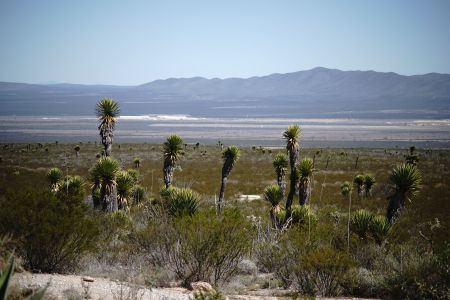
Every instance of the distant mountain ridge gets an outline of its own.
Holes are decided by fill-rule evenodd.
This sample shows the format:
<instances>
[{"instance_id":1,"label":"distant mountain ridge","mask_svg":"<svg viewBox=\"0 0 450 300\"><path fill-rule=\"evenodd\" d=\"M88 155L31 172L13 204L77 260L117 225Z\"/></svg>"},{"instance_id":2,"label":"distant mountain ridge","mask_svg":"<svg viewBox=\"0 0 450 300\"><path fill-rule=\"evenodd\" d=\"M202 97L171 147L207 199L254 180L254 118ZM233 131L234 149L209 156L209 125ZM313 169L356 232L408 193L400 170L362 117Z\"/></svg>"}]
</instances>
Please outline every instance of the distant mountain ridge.
<instances>
[{"instance_id":1,"label":"distant mountain ridge","mask_svg":"<svg viewBox=\"0 0 450 300\"><path fill-rule=\"evenodd\" d=\"M179 113L207 116L236 116L245 115L266 116L270 115L285 116L293 116L314 115L328 113L334 114L344 111L359 113L390 110L411 111L420 116L421 112L432 112L440 117L450 116L450 74L431 73L422 75L405 76L390 72L360 71L344 71L320 67L309 70L282 74L275 73L267 76L244 78L208 79L200 77L157 80L136 86L61 84L31 84L0 82L0 114L5 115L58 115L62 114L91 115L96 101L103 97L112 97L121 102L122 112L126 114Z\"/></svg>"}]
</instances>

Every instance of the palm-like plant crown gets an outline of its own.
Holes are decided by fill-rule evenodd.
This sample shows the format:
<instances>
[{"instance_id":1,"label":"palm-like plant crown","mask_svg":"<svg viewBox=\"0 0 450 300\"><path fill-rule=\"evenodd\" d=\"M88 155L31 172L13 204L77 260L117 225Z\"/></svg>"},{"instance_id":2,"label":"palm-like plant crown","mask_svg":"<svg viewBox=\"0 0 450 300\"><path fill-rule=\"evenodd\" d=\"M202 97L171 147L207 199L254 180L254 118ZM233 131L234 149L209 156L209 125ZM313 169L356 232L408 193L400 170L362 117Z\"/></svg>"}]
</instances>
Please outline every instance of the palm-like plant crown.
<instances>
[{"instance_id":1,"label":"palm-like plant crown","mask_svg":"<svg viewBox=\"0 0 450 300\"><path fill-rule=\"evenodd\" d=\"M408 194L413 197L417 195L421 187L422 176L420 172L417 167L411 164L402 164L398 165L394 168L390 177L391 182L395 185L395 188L397 192Z\"/></svg>"},{"instance_id":2,"label":"palm-like plant crown","mask_svg":"<svg viewBox=\"0 0 450 300\"><path fill-rule=\"evenodd\" d=\"M164 143L163 148L163 152L165 163L165 164L174 165L177 160L178 160L182 152L183 142L183 141L181 137L177 135L170 135Z\"/></svg>"},{"instance_id":3,"label":"palm-like plant crown","mask_svg":"<svg viewBox=\"0 0 450 300\"><path fill-rule=\"evenodd\" d=\"M300 127L297 125L289 125L287 130L283 133L283 138L286 139L287 145L287 150L290 151L294 148L297 147L298 147L298 142L300 137L302 133Z\"/></svg>"},{"instance_id":4,"label":"palm-like plant crown","mask_svg":"<svg viewBox=\"0 0 450 300\"><path fill-rule=\"evenodd\" d=\"M66 192L70 195L84 195L84 190L85 182L83 178L81 176L75 175L73 176L69 175L64 178L64 180L61 185L61 189L57 192L63 193L67 193Z\"/></svg>"},{"instance_id":5,"label":"palm-like plant crown","mask_svg":"<svg viewBox=\"0 0 450 300\"><path fill-rule=\"evenodd\" d=\"M61 180L63 175L61 170L58 168L55 167L50 169L49 170L46 175L47 180L49 181L52 186L54 186Z\"/></svg>"},{"instance_id":6,"label":"palm-like plant crown","mask_svg":"<svg viewBox=\"0 0 450 300\"><path fill-rule=\"evenodd\" d=\"M376 181L374 176L370 174L366 174L364 177L364 185L367 191L369 191L376 182Z\"/></svg>"},{"instance_id":7,"label":"palm-like plant crown","mask_svg":"<svg viewBox=\"0 0 450 300\"><path fill-rule=\"evenodd\" d=\"M355 176L353 181L355 185L360 186L362 186L364 183L364 176L365 175L359 174Z\"/></svg>"},{"instance_id":8,"label":"palm-like plant crown","mask_svg":"<svg viewBox=\"0 0 450 300\"><path fill-rule=\"evenodd\" d=\"M365 239L367 238L372 221L374 217L373 213L364 209L361 209L357 211L351 216L351 225L352 231L356 233L360 238Z\"/></svg>"},{"instance_id":9,"label":"palm-like plant crown","mask_svg":"<svg viewBox=\"0 0 450 300\"><path fill-rule=\"evenodd\" d=\"M273 166L275 169L277 173L285 173L288 166L288 161L287 156L283 153L278 153L275 157L273 162Z\"/></svg>"},{"instance_id":10,"label":"palm-like plant crown","mask_svg":"<svg viewBox=\"0 0 450 300\"><path fill-rule=\"evenodd\" d=\"M105 129L109 129L113 130L115 127L116 118L117 118L120 112L119 104L112 99L108 98L105 98L100 100L97 104L96 109L96 114L99 119L100 123L99 128L100 130Z\"/></svg>"},{"instance_id":11,"label":"palm-like plant crown","mask_svg":"<svg viewBox=\"0 0 450 300\"><path fill-rule=\"evenodd\" d=\"M271 203L272 207L279 205L279 204L283 198L283 193L281 189L278 185L269 185L264 191L264 199L270 203Z\"/></svg>"},{"instance_id":12,"label":"palm-like plant crown","mask_svg":"<svg viewBox=\"0 0 450 300\"><path fill-rule=\"evenodd\" d=\"M131 193L134 203L137 203L141 201L145 200L146 196L145 195L145 188L140 185L135 185L133 188Z\"/></svg>"},{"instance_id":13,"label":"palm-like plant crown","mask_svg":"<svg viewBox=\"0 0 450 300\"><path fill-rule=\"evenodd\" d=\"M346 181L341 185L341 194L346 197L350 195L352 190L352 184L351 186L350 182Z\"/></svg>"},{"instance_id":14,"label":"palm-like plant crown","mask_svg":"<svg viewBox=\"0 0 450 300\"><path fill-rule=\"evenodd\" d=\"M106 185L105 188L115 183L116 176L119 170L119 164L117 161L110 157L101 157L96 163L91 171L91 177L96 178L101 178L102 182Z\"/></svg>"},{"instance_id":15,"label":"palm-like plant crown","mask_svg":"<svg viewBox=\"0 0 450 300\"><path fill-rule=\"evenodd\" d=\"M379 215L373 218L371 223L369 227L370 231L370 232L377 243L380 244L385 240L388 234L391 227L391 226L388 220L385 216Z\"/></svg>"},{"instance_id":16,"label":"palm-like plant crown","mask_svg":"<svg viewBox=\"0 0 450 300\"><path fill-rule=\"evenodd\" d=\"M302 160L298 167L299 172L301 177L307 177L311 176L314 170L314 164L313 160L309 158L306 158Z\"/></svg>"},{"instance_id":17,"label":"palm-like plant crown","mask_svg":"<svg viewBox=\"0 0 450 300\"><path fill-rule=\"evenodd\" d=\"M135 180L132 175L125 171L119 171L116 178L117 188L117 193L119 197L123 197L126 198L130 195L132 189L135 183Z\"/></svg>"},{"instance_id":18,"label":"palm-like plant crown","mask_svg":"<svg viewBox=\"0 0 450 300\"><path fill-rule=\"evenodd\" d=\"M227 148L223 150L222 155L222 157L224 161L223 169L223 173L224 175L228 175L231 170L240 157L240 149L236 146L228 146Z\"/></svg>"},{"instance_id":19,"label":"palm-like plant crown","mask_svg":"<svg viewBox=\"0 0 450 300\"><path fill-rule=\"evenodd\" d=\"M139 174L138 170L134 169L128 169L126 172L128 175L132 177L133 181L133 185L138 183L139 179Z\"/></svg>"},{"instance_id":20,"label":"palm-like plant crown","mask_svg":"<svg viewBox=\"0 0 450 300\"><path fill-rule=\"evenodd\" d=\"M185 188L179 189L174 189L169 199L170 203L169 210L169 214L174 217L191 216L198 212L199 199L199 195L191 189Z\"/></svg>"}]
</instances>

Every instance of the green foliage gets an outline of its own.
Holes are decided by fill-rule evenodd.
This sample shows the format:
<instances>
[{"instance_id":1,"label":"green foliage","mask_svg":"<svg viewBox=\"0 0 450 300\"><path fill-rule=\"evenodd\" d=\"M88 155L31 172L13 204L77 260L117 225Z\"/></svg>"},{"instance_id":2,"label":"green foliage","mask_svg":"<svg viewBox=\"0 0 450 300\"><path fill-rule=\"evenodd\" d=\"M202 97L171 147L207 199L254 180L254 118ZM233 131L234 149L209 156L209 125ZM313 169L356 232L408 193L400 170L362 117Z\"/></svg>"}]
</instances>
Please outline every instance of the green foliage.
<instances>
[{"instance_id":1,"label":"green foliage","mask_svg":"<svg viewBox=\"0 0 450 300\"><path fill-rule=\"evenodd\" d=\"M302 206L298 205L293 205L292 208L292 224L301 224L299 225L309 224L309 222L313 223L317 222L317 218L316 216L309 206L305 205Z\"/></svg>"},{"instance_id":2,"label":"green foliage","mask_svg":"<svg viewBox=\"0 0 450 300\"><path fill-rule=\"evenodd\" d=\"M74 151L77 152L79 152L81 148L79 147L81 146L77 145L74 147Z\"/></svg>"},{"instance_id":3,"label":"green foliage","mask_svg":"<svg viewBox=\"0 0 450 300\"><path fill-rule=\"evenodd\" d=\"M302 132L299 126L297 125L289 125L286 131L284 131L283 136L284 139L286 140L288 149L289 150L292 146L297 144L302 134Z\"/></svg>"},{"instance_id":4,"label":"green foliage","mask_svg":"<svg viewBox=\"0 0 450 300\"><path fill-rule=\"evenodd\" d=\"M208 292L205 292L199 291L201 292L194 292L194 296L193 300L223 300L227 299L219 292L215 291Z\"/></svg>"},{"instance_id":5,"label":"green foliage","mask_svg":"<svg viewBox=\"0 0 450 300\"><path fill-rule=\"evenodd\" d=\"M167 164L174 165L175 163L179 158L182 152L183 146L183 140L180 136L176 135L169 135L163 145L163 152L164 158Z\"/></svg>"},{"instance_id":6,"label":"green foliage","mask_svg":"<svg viewBox=\"0 0 450 300\"><path fill-rule=\"evenodd\" d=\"M170 194L169 215L177 218L185 216L192 216L197 213L198 209L199 201L199 195L195 192L188 188L184 188L178 189L174 189L174 192Z\"/></svg>"},{"instance_id":7,"label":"green foliage","mask_svg":"<svg viewBox=\"0 0 450 300\"><path fill-rule=\"evenodd\" d=\"M134 176L130 175L130 173L126 171L119 171L117 174L116 180L117 188L117 195L120 197L128 198L135 183L135 180Z\"/></svg>"},{"instance_id":8,"label":"green foliage","mask_svg":"<svg viewBox=\"0 0 450 300\"><path fill-rule=\"evenodd\" d=\"M410 195L412 197L416 196L421 188L421 184L422 178L421 174L417 167L411 164L402 164L396 166L393 170L390 176L390 181L394 184L396 191Z\"/></svg>"},{"instance_id":9,"label":"green foliage","mask_svg":"<svg viewBox=\"0 0 450 300\"><path fill-rule=\"evenodd\" d=\"M6 269L1 271L0 274L0 299L6 299L8 290L9 284L14 272L14 257L11 257L9 264L6 268Z\"/></svg>"},{"instance_id":10,"label":"green foliage","mask_svg":"<svg viewBox=\"0 0 450 300\"><path fill-rule=\"evenodd\" d=\"M379 245L381 245L387 237L391 226L388 220L385 216L379 215L378 216L374 216L369 226L369 229L372 236Z\"/></svg>"},{"instance_id":11,"label":"green foliage","mask_svg":"<svg viewBox=\"0 0 450 300\"><path fill-rule=\"evenodd\" d=\"M114 100L109 98L105 98L100 100L97 104L96 109L96 115L100 120L102 124L110 124L114 126L116 118L118 117L120 112L119 103L114 101Z\"/></svg>"},{"instance_id":12,"label":"green foliage","mask_svg":"<svg viewBox=\"0 0 450 300\"><path fill-rule=\"evenodd\" d=\"M139 168L142 160L140 159L142 158L136 157L133 159L133 163L135 168Z\"/></svg>"},{"instance_id":13,"label":"green foliage","mask_svg":"<svg viewBox=\"0 0 450 300\"><path fill-rule=\"evenodd\" d=\"M239 158L240 156L240 150L238 147L234 146L228 146L228 147L224 149L222 153L222 157L224 161L224 164L227 164L232 168Z\"/></svg>"},{"instance_id":14,"label":"green foliage","mask_svg":"<svg viewBox=\"0 0 450 300\"><path fill-rule=\"evenodd\" d=\"M129 177L130 175L133 180L133 184L137 184L139 181L139 171L135 169L129 169L126 171Z\"/></svg>"},{"instance_id":15,"label":"green foliage","mask_svg":"<svg viewBox=\"0 0 450 300\"><path fill-rule=\"evenodd\" d=\"M62 179L63 175L62 171L58 168L54 167L54 168L49 169L46 175L47 180L48 180L52 187L52 190L56 191L57 190L59 181Z\"/></svg>"},{"instance_id":16,"label":"green foliage","mask_svg":"<svg viewBox=\"0 0 450 300\"><path fill-rule=\"evenodd\" d=\"M278 185L269 185L264 191L264 199L270 203L273 207L279 205L283 198L283 193L281 189Z\"/></svg>"},{"instance_id":17,"label":"green foliage","mask_svg":"<svg viewBox=\"0 0 450 300\"><path fill-rule=\"evenodd\" d=\"M314 170L314 163L312 159L308 158L304 158L300 163L298 166L298 169L301 177L307 177L311 176Z\"/></svg>"},{"instance_id":18,"label":"green foliage","mask_svg":"<svg viewBox=\"0 0 450 300\"><path fill-rule=\"evenodd\" d=\"M133 203L136 204L146 200L146 193L144 187L143 187L140 185L135 185L132 190L131 192Z\"/></svg>"},{"instance_id":19,"label":"green foliage","mask_svg":"<svg viewBox=\"0 0 450 300\"><path fill-rule=\"evenodd\" d=\"M358 191L358 194L361 194L364 184L364 178L365 178L363 174L358 174L354 177L353 182L357 187Z\"/></svg>"},{"instance_id":20,"label":"green foliage","mask_svg":"<svg viewBox=\"0 0 450 300\"><path fill-rule=\"evenodd\" d=\"M216 217L214 210L200 212L192 217L187 217L165 220L151 220L146 229L136 233L135 239L146 251L151 263L171 270L182 280L185 286L189 286L190 282L204 281L216 284L227 281L237 270L238 263L249 253L252 242L253 230L247 220L236 210L225 209L222 215Z\"/></svg>"},{"instance_id":21,"label":"green foliage","mask_svg":"<svg viewBox=\"0 0 450 300\"><path fill-rule=\"evenodd\" d=\"M91 170L91 177L94 178L100 178L103 182L108 183L113 183L116 177L116 176L120 169L119 164L116 160L110 157L104 156L99 159Z\"/></svg>"},{"instance_id":22,"label":"green foliage","mask_svg":"<svg viewBox=\"0 0 450 300\"><path fill-rule=\"evenodd\" d=\"M352 190L352 184L351 186L350 182L346 181L341 185L341 193L344 197L348 197L351 194Z\"/></svg>"},{"instance_id":23,"label":"green foliage","mask_svg":"<svg viewBox=\"0 0 450 300\"><path fill-rule=\"evenodd\" d=\"M376 182L375 178L374 176L370 174L366 174L364 177L364 188L366 192L366 196L369 196L371 192L373 186Z\"/></svg>"},{"instance_id":24,"label":"green foliage","mask_svg":"<svg viewBox=\"0 0 450 300\"><path fill-rule=\"evenodd\" d=\"M273 161L273 166L277 172L285 171L288 166L288 159L286 154L282 153L277 153Z\"/></svg>"},{"instance_id":25,"label":"green foliage","mask_svg":"<svg viewBox=\"0 0 450 300\"><path fill-rule=\"evenodd\" d=\"M60 197L64 195L69 195L74 196L78 198L83 198L85 194L84 187L85 187L85 183L84 179L80 176L76 175L69 175L64 178L64 180L60 181L59 188L57 192L58 197Z\"/></svg>"},{"instance_id":26,"label":"green foliage","mask_svg":"<svg viewBox=\"0 0 450 300\"><path fill-rule=\"evenodd\" d=\"M360 209L352 214L350 223L352 232L356 233L361 239L366 240L368 236L371 224L374 217L373 213L364 209Z\"/></svg>"},{"instance_id":27,"label":"green foliage","mask_svg":"<svg viewBox=\"0 0 450 300\"><path fill-rule=\"evenodd\" d=\"M9 235L18 241L17 253L25 259L25 266L33 270L39 270L43 272L62 272L74 270L83 254L90 251L94 250L99 232L98 222L86 214L87 208L80 195L60 195L56 197L53 193L46 191L8 191L4 197L0 197L0 235Z\"/></svg>"}]
</instances>

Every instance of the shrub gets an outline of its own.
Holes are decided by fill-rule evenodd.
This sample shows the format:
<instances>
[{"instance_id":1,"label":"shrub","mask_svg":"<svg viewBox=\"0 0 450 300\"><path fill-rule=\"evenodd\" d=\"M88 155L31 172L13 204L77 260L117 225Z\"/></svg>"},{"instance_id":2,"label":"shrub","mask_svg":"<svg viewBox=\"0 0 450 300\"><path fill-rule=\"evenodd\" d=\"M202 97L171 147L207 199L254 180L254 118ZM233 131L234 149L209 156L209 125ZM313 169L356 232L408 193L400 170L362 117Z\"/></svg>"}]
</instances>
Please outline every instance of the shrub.
<instances>
[{"instance_id":1,"label":"shrub","mask_svg":"<svg viewBox=\"0 0 450 300\"><path fill-rule=\"evenodd\" d=\"M362 209L359 210L352 214L350 223L351 229L354 233L355 233L363 240L367 240L367 238L369 233L369 229L373 220L374 216L372 212Z\"/></svg>"},{"instance_id":2,"label":"shrub","mask_svg":"<svg viewBox=\"0 0 450 300\"><path fill-rule=\"evenodd\" d=\"M317 219L315 215L309 206L304 206L294 205L292 208L292 222L293 224L297 224L304 225L310 223L308 222L314 223L318 220Z\"/></svg>"},{"instance_id":3,"label":"shrub","mask_svg":"<svg viewBox=\"0 0 450 300\"><path fill-rule=\"evenodd\" d=\"M369 226L369 228L371 235L378 244L381 245L387 237L388 234L391 226L388 220L385 216L381 215L380 215L373 217L372 221Z\"/></svg>"},{"instance_id":4,"label":"shrub","mask_svg":"<svg viewBox=\"0 0 450 300\"><path fill-rule=\"evenodd\" d=\"M152 220L145 229L137 232L134 238L146 252L148 258L152 264L170 269L182 280L184 286L189 286L190 282L205 281L216 284L227 281L232 275L236 273L238 264L250 249L253 232L247 220L236 210L225 210L223 216L216 217L214 209L196 214L191 217L185 216L180 218L163 220Z\"/></svg>"},{"instance_id":5,"label":"shrub","mask_svg":"<svg viewBox=\"0 0 450 300\"><path fill-rule=\"evenodd\" d=\"M99 232L98 222L86 215L87 208L82 199L77 195L61 195L57 197L49 191L32 191L8 191L5 196L0 198L0 235L8 234L19 241L17 251L24 259L26 267L44 272L63 272L73 270L77 265L82 255L87 252L94 249Z\"/></svg>"}]
</instances>

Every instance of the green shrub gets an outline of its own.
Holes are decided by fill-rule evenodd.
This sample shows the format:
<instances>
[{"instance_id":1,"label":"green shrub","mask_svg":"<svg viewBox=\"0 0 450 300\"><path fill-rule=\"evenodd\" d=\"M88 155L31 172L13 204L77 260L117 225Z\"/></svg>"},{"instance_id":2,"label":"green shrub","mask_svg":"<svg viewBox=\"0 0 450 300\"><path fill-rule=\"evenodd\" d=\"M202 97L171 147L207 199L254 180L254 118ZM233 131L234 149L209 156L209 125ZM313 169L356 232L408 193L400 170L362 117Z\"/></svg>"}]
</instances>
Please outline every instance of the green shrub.
<instances>
[{"instance_id":1,"label":"green shrub","mask_svg":"<svg viewBox=\"0 0 450 300\"><path fill-rule=\"evenodd\" d=\"M362 240L367 240L371 224L374 217L373 213L364 209L361 209L352 214L350 224L352 232L356 233Z\"/></svg>"},{"instance_id":2,"label":"green shrub","mask_svg":"<svg viewBox=\"0 0 450 300\"><path fill-rule=\"evenodd\" d=\"M17 251L20 256L24 258L25 266L33 270L39 270L43 272L63 272L73 270L77 265L82 255L87 252L94 249L99 232L98 223L92 218L86 215L87 208L82 199L77 195L63 195L57 197L49 191L8 191L4 197L0 197L0 235L10 235L19 241Z\"/></svg>"},{"instance_id":3,"label":"green shrub","mask_svg":"<svg viewBox=\"0 0 450 300\"><path fill-rule=\"evenodd\" d=\"M298 224L302 225L309 224L310 221L313 225L317 220L316 216L309 206L304 205L304 206L295 205L293 206L292 207L292 223L294 224Z\"/></svg>"},{"instance_id":4,"label":"green shrub","mask_svg":"<svg viewBox=\"0 0 450 300\"><path fill-rule=\"evenodd\" d=\"M185 286L189 286L190 282L205 281L216 284L227 281L232 275L236 273L238 264L249 251L251 246L253 231L247 220L236 210L225 210L223 216L216 216L214 209L197 213L191 217L186 216L179 218L163 220L152 220L144 230L138 231L134 237L136 242L145 250L149 259L152 264L169 269L175 273Z\"/></svg>"}]
</instances>

